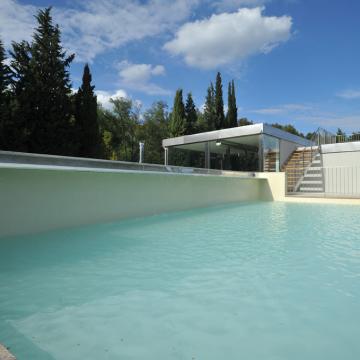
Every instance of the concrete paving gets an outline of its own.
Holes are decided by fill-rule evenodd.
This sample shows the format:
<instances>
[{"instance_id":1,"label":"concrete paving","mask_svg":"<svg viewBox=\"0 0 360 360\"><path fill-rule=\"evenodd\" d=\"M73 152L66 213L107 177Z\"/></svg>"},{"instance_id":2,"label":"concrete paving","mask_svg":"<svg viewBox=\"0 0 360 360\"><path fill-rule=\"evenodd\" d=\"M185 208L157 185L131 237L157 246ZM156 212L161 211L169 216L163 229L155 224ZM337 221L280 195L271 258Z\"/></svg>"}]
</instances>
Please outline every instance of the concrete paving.
<instances>
[{"instance_id":1,"label":"concrete paving","mask_svg":"<svg viewBox=\"0 0 360 360\"><path fill-rule=\"evenodd\" d=\"M15 356L12 355L6 347L0 344L0 360L16 360Z\"/></svg>"}]
</instances>

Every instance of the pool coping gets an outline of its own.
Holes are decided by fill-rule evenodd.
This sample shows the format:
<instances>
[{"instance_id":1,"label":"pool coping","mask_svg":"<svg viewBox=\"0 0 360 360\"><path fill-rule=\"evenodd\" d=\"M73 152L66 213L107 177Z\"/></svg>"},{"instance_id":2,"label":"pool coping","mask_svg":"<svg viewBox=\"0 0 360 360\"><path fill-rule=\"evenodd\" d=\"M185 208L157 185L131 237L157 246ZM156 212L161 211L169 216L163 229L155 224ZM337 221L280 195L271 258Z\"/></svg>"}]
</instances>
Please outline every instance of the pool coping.
<instances>
[{"instance_id":1,"label":"pool coping","mask_svg":"<svg viewBox=\"0 0 360 360\"><path fill-rule=\"evenodd\" d=\"M184 171L185 172L170 172L151 170L117 169L113 169L97 167L70 166L54 165L23 164L23 163L0 163L0 169L36 170L55 171L80 172L105 173L134 174L164 175L171 176L190 176L213 177L226 178L249 179L264 180L264 178L257 176L256 173L245 173L241 172L237 173L224 171L220 174L206 173L196 173Z\"/></svg>"},{"instance_id":2,"label":"pool coping","mask_svg":"<svg viewBox=\"0 0 360 360\"><path fill-rule=\"evenodd\" d=\"M347 205L354 205L359 206L360 204L360 198L335 197L331 197L309 196L285 196L283 200L282 199L283 202L294 203L322 204Z\"/></svg>"},{"instance_id":3,"label":"pool coping","mask_svg":"<svg viewBox=\"0 0 360 360\"><path fill-rule=\"evenodd\" d=\"M0 169L19 168L17 169L76 171L111 173L135 173L142 174L147 173L152 174L185 175L218 176L219 177L256 178L256 173L251 171L235 171L212 169L186 167L167 165L142 163L110 160L64 156L43 154L27 153L4 151L0 151Z\"/></svg>"},{"instance_id":4,"label":"pool coping","mask_svg":"<svg viewBox=\"0 0 360 360\"><path fill-rule=\"evenodd\" d=\"M16 360L16 357L10 353L10 352L5 346L0 343L0 360Z\"/></svg>"}]
</instances>

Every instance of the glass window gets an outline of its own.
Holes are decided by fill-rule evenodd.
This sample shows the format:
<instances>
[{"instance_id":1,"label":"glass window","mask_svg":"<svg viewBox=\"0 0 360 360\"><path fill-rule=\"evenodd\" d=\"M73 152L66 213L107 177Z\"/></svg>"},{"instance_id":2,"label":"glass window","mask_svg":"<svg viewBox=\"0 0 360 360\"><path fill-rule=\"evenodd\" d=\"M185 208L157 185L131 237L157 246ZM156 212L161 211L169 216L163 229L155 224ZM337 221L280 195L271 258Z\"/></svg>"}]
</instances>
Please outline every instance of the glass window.
<instances>
[{"instance_id":1,"label":"glass window","mask_svg":"<svg viewBox=\"0 0 360 360\"><path fill-rule=\"evenodd\" d=\"M276 138L268 135L263 134L262 140L263 154L263 171L266 172L278 172L280 171L279 164L280 164L279 159L279 139Z\"/></svg>"},{"instance_id":2,"label":"glass window","mask_svg":"<svg viewBox=\"0 0 360 360\"><path fill-rule=\"evenodd\" d=\"M258 147L245 144L236 139L221 139L223 140L209 142L210 156L210 164L212 169L216 169L236 171L258 171Z\"/></svg>"},{"instance_id":3,"label":"glass window","mask_svg":"<svg viewBox=\"0 0 360 360\"><path fill-rule=\"evenodd\" d=\"M180 147L168 147L168 165L201 168L205 168L205 143L194 144L184 145Z\"/></svg>"}]
</instances>

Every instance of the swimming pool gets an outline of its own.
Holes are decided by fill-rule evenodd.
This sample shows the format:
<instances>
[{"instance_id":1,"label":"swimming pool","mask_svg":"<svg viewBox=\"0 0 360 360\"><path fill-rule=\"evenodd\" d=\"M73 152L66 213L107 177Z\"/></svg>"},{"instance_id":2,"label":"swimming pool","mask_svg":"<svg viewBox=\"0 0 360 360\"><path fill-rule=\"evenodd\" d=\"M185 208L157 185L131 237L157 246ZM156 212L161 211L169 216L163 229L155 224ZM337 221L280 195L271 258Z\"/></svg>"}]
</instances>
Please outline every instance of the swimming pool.
<instances>
[{"instance_id":1,"label":"swimming pool","mask_svg":"<svg viewBox=\"0 0 360 360\"><path fill-rule=\"evenodd\" d=\"M204 359L208 360L231 359L360 359L360 208L353 206L254 202L174 213L36 235L0 239L0 341L8 346L19 359Z\"/></svg>"}]
</instances>

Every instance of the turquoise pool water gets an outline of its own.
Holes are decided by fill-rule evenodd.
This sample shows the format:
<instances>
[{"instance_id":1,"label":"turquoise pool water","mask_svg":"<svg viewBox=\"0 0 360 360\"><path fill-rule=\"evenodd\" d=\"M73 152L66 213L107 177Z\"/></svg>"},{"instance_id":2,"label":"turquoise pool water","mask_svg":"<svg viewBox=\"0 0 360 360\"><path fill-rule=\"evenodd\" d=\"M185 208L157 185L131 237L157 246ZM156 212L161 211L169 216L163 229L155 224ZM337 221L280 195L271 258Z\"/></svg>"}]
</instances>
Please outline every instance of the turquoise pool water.
<instances>
[{"instance_id":1,"label":"turquoise pool water","mask_svg":"<svg viewBox=\"0 0 360 360\"><path fill-rule=\"evenodd\" d=\"M360 209L355 206L311 205L270 203L251 203L175 213L31 236L0 240L0 342L5 343L20 360L69 359L147 359L231 360L360 359Z\"/></svg>"}]
</instances>

